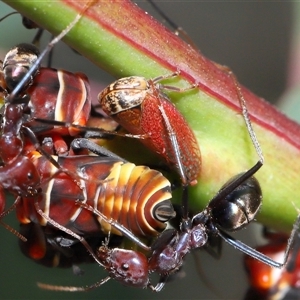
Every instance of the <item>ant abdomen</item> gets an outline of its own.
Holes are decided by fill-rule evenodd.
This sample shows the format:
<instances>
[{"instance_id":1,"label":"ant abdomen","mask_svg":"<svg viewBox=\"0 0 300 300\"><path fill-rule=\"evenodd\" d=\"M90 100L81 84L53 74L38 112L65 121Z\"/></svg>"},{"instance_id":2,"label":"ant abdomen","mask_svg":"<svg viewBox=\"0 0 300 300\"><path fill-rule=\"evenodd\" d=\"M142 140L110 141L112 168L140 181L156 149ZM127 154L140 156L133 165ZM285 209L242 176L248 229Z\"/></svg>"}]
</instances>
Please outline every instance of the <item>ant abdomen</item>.
<instances>
[{"instance_id":1,"label":"ant abdomen","mask_svg":"<svg viewBox=\"0 0 300 300\"><path fill-rule=\"evenodd\" d=\"M5 79L7 87L11 92L21 80L24 76L34 64L37 59L39 55L39 50L34 46L30 44L23 43L16 46L9 51L5 57L3 64L4 79ZM30 77L28 82L25 83L25 87L29 84L32 77Z\"/></svg>"},{"instance_id":2,"label":"ant abdomen","mask_svg":"<svg viewBox=\"0 0 300 300\"><path fill-rule=\"evenodd\" d=\"M208 207L211 212L211 216L215 223L221 228L227 231L234 231L242 228L252 221L255 217L261 205L262 201L262 192L259 183L255 177L250 177L242 183L226 196L219 199L214 198L209 204ZM245 173L240 173L229 180L221 189L221 191L225 189L231 183L237 180L237 178L242 176Z\"/></svg>"}]
</instances>

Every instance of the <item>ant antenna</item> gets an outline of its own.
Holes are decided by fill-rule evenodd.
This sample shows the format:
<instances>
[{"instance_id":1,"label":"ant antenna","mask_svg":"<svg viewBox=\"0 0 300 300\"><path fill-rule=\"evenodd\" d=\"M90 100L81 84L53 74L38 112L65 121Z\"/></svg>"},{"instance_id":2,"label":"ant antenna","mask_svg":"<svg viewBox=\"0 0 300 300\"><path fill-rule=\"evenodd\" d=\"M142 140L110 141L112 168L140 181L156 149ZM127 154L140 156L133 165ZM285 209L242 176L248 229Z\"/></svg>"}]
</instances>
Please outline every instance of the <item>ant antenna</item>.
<instances>
[{"instance_id":1,"label":"ant antenna","mask_svg":"<svg viewBox=\"0 0 300 300\"><path fill-rule=\"evenodd\" d=\"M71 230L61 225L52 219L43 212L39 205L38 201L36 200L34 203L36 210L47 222L56 228L66 233L80 241L85 247L87 250L99 265L103 266L103 265L99 260L90 246L85 239L85 238L77 234Z\"/></svg>"},{"instance_id":2,"label":"ant antenna","mask_svg":"<svg viewBox=\"0 0 300 300\"><path fill-rule=\"evenodd\" d=\"M68 292L83 292L88 291L92 289L94 289L104 284L112 278L108 276L108 277L105 278L99 281L92 285L84 287L66 286L62 286L46 284L45 283L37 282L37 286L42 289L47 290L55 291Z\"/></svg>"},{"instance_id":3,"label":"ant antenna","mask_svg":"<svg viewBox=\"0 0 300 300\"><path fill-rule=\"evenodd\" d=\"M168 17L152 0L147 0L147 1L155 10L163 19L166 23L170 25L170 26L174 31L175 35L179 36L180 34L183 38L183 39L195 49L197 49L196 45L195 44L192 39L191 39L183 28L179 26Z\"/></svg>"},{"instance_id":4,"label":"ant antenna","mask_svg":"<svg viewBox=\"0 0 300 300\"><path fill-rule=\"evenodd\" d=\"M20 201L20 196L18 196L16 200L14 202L12 206L7 210L1 213L0 214L0 225L1 225L6 229L16 236L21 240L24 242L27 242L27 238L23 236L23 235L13 228L7 224L2 221L2 219L15 209L17 205Z\"/></svg>"},{"instance_id":5,"label":"ant antenna","mask_svg":"<svg viewBox=\"0 0 300 300\"><path fill-rule=\"evenodd\" d=\"M18 237L16 238L18 238L24 242L27 242L27 238L25 237L15 229L11 227L11 226L5 223L1 220L0 221L0 225L1 225L6 229L16 236Z\"/></svg>"},{"instance_id":6,"label":"ant antenna","mask_svg":"<svg viewBox=\"0 0 300 300\"><path fill-rule=\"evenodd\" d=\"M0 22L1 22L7 18L8 17L15 14L19 14L19 12L15 11L10 13L9 13L3 17L1 19L0 17Z\"/></svg>"},{"instance_id":7,"label":"ant antenna","mask_svg":"<svg viewBox=\"0 0 300 300\"><path fill-rule=\"evenodd\" d=\"M234 82L237 92L239 100L242 110L243 117L252 142L259 157L259 159L262 165L264 164L264 157L259 143L254 130L251 123L248 112L245 99L242 92L240 85L237 80L236 76L233 73L228 67L215 63L216 66L222 70L226 71L230 75ZM199 51L195 44L184 30L170 19L152 0L147 0L147 1L165 21L175 30L175 34L181 33L184 38L195 50Z\"/></svg>"},{"instance_id":8,"label":"ant antenna","mask_svg":"<svg viewBox=\"0 0 300 300\"><path fill-rule=\"evenodd\" d=\"M255 149L259 157L259 160L263 166L264 162L264 156L258 140L255 132L252 126L252 124L249 115L246 103L246 101L242 92L240 84L238 82L236 77L232 71L228 68L224 66L221 66L217 64L217 66L224 70L230 75L234 82L237 92L241 108L242 108L242 113L248 132Z\"/></svg>"}]
</instances>

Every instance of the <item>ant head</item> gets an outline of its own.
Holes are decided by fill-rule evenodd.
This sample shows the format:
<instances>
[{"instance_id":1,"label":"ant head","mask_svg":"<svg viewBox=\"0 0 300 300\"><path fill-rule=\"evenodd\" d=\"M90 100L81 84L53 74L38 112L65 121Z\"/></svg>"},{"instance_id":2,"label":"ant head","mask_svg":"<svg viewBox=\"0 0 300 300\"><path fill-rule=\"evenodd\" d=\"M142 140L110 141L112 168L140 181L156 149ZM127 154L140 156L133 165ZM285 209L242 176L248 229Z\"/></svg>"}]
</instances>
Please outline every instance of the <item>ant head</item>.
<instances>
[{"instance_id":1,"label":"ant head","mask_svg":"<svg viewBox=\"0 0 300 300\"><path fill-rule=\"evenodd\" d=\"M148 271L148 261L145 255L139 252L132 250L127 250L118 248L110 249L105 246L99 248L98 254L99 258L104 265L106 269L110 274L110 277L115 279L125 285L130 286L146 288L149 283Z\"/></svg>"},{"instance_id":2,"label":"ant head","mask_svg":"<svg viewBox=\"0 0 300 300\"><path fill-rule=\"evenodd\" d=\"M3 188L16 193L25 197L29 196L31 197L35 195L39 192L38 187L40 183L40 176L35 166L32 161L28 158L24 156L19 156L7 166L3 166L1 169L0 176L1 180L1 184Z\"/></svg>"}]
</instances>

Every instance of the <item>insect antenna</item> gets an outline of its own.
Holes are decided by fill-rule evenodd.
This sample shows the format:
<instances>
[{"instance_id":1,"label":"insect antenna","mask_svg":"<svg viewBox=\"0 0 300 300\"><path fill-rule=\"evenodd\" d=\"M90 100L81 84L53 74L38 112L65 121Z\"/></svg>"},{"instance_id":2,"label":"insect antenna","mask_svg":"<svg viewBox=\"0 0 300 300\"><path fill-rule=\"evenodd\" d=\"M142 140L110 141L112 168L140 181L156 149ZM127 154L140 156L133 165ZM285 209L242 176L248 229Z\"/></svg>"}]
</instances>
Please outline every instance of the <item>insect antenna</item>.
<instances>
[{"instance_id":1,"label":"insect antenna","mask_svg":"<svg viewBox=\"0 0 300 300\"><path fill-rule=\"evenodd\" d=\"M9 13L1 18L0 17L0 22L1 22L10 16L15 14L19 14L19 12L15 11L10 13Z\"/></svg>"},{"instance_id":2,"label":"insect antenna","mask_svg":"<svg viewBox=\"0 0 300 300\"><path fill-rule=\"evenodd\" d=\"M54 285L37 282L37 286L42 289L47 290L55 291L70 292L83 292L91 290L99 287L107 282L112 278L108 276L108 277L105 278L89 286L84 287L68 286L64 286Z\"/></svg>"},{"instance_id":3,"label":"insect antenna","mask_svg":"<svg viewBox=\"0 0 300 300\"><path fill-rule=\"evenodd\" d=\"M166 23L170 25L170 26L174 31L175 35L179 36L180 34L184 40L194 48L197 49L197 47L193 41L182 27L178 25L173 21L157 6L155 2L151 0L146 0L163 19Z\"/></svg>"}]
</instances>

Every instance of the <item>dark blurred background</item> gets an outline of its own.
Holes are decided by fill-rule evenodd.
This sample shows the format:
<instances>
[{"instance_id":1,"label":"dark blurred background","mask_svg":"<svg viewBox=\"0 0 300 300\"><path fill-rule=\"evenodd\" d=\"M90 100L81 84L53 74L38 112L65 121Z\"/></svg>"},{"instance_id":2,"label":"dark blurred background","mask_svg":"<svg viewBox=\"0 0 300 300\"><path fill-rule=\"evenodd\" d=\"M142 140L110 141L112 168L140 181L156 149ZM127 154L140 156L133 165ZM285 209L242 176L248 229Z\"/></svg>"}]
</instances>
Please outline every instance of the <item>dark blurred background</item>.
<instances>
[{"instance_id":1,"label":"dark blurred background","mask_svg":"<svg viewBox=\"0 0 300 300\"><path fill-rule=\"evenodd\" d=\"M240 1L236 2L220 1L155 1L168 16L185 30L204 55L220 64L229 66L237 76L240 82L257 94L274 103L284 91L285 85L292 17L292 3L283 1L279 2L267 1L248 2ZM204 253L200 253L201 265L204 273L217 289L217 293L202 283L196 270L195 263L192 255L188 255L185 268L185 277L169 283L161 293L155 294L147 290L124 288L118 283L112 281L102 287L88 293L58 293L39 290L36 286L36 281L62 285L73 285L80 286L94 283L107 275L97 266L83 266L86 275L79 277L73 275L71 270L50 269L38 265L23 256L19 251L17 238L8 232L4 228L0 228L1 232L0 263L1 276L0 285L0 299L242 299L247 287L247 279L243 269L242 254L224 244L224 254L219 262ZM93 94L97 94L102 85L106 85L114 79L103 71L94 66L84 58L76 54L64 44L60 44L55 47L53 66L71 71L78 71L86 73L91 80L99 84ZM21 42L31 42L35 32L23 28L20 16L13 16L0 23L1 57L12 46ZM254 237L251 230L245 230L237 236L255 246L259 243L258 237ZM152 9L146 1L136 1L138 5L142 7L151 14L157 16L158 20L163 21ZM6 4L0 3L0 18L11 10ZM4 220L18 229L14 213ZM50 39L49 35L45 35L42 40L41 47L42 49Z\"/></svg>"}]
</instances>

